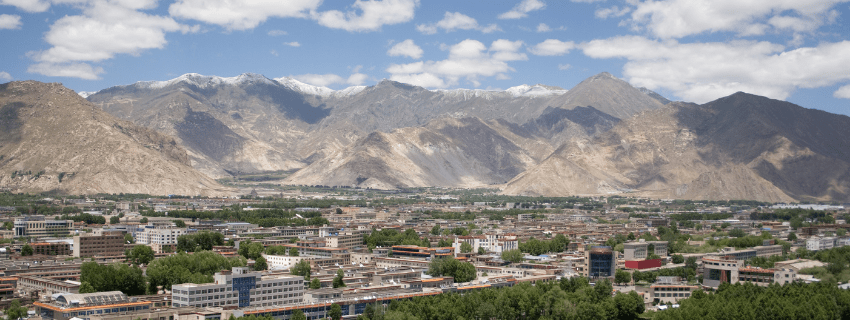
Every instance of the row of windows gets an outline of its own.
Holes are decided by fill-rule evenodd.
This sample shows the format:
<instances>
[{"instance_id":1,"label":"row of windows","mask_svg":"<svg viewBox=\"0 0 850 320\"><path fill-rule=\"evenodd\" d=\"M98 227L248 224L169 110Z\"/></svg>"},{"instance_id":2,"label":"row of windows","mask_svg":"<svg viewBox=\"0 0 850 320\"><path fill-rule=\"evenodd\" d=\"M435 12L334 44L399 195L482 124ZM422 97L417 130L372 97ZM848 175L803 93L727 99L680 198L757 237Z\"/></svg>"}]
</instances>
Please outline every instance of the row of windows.
<instances>
[{"instance_id":1,"label":"row of windows","mask_svg":"<svg viewBox=\"0 0 850 320\"><path fill-rule=\"evenodd\" d=\"M654 296L655 298L666 297L679 297L686 298L690 296L690 292L685 292L687 293L655 293Z\"/></svg>"}]
</instances>

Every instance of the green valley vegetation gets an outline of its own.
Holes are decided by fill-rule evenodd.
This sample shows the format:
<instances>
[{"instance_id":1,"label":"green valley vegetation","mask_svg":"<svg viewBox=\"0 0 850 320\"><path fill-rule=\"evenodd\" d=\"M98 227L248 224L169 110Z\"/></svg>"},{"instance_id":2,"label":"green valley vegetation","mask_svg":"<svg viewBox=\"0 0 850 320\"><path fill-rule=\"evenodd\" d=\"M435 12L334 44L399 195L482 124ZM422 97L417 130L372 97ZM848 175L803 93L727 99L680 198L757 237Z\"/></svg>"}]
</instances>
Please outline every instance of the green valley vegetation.
<instances>
[{"instance_id":1,"label":"green valley vegetation","mask_svg":"<svg viewBox=\"0 0 850 320\"><path fill-rule=\"evenodd\" d=\"M524 283L515 286L496 289L486 289L469 292L463 294L449 293L406 300L393 301L385 313L378 307L364 313L363 317L372 320L387 319L528 319L637 319L644 311L643 297L634 292L626 294L620 293L612 296L612 286L606 279L591 287L586 278L576 277L568 279L564 278L558 282L544 283L540 282L536 285Z\"/></svg>"},{"instance_id":2,"label":"green valley vegetation","mask_svg":"<svg viewBox=\"0 0 850 320\"><path fill-rule=\"evenodd\" d=\"M142 270L137 266L130 266L118 263L106 265L101 265L96 262L90 261L82 264L80 280L82 284L87 284L94 292L113 291L120 291L128 295L144 295L147 291L146 280Z\"/></svg>"},{"instance_id":3,"label":"green valley vegetation","mask_svg":"<svg viewBox=\"0 0 850 320\"><path fill-rule=\"evenodd\" d=\"M695 291L690 298L679 301L680 308L671 308L655 313L652 319L657 320L680 319L736 319L740 320L783 319L850 319L850 291L840 289L833 283L823 283L807 284L796 282L784 286L774 285L762 287L749 283L740 283L733 285L722 283L715 293L706 293L700 290Z\"/></svg>"},{"instance_id":4,"label":"green valley vegetation","mask_svg":"<svg viewBox=\"0 0 850 320\"><path fill-rule=\"evenodd\" d=\"M538 240L533 237L526 241L519 243L519 249L523 252L525 252L535 256L550 252L565 252L570 242L563 234L557 234L550 240Z\"/></svg>"},{"instance_id":5,"label":"green valley vegetation","mask_svg":"<svg viewBox=\"0 0 850 320\"><path fill-rule=\"evenodd\" d=\"M168 212L168 217L173 218L182 218L212 220L233 220L256 224L262 227L287 226L320 226L326 224L330 224L328 220L322 217L320 212L299 212L277 208L270 208L247 211L242 210L242 207L235 205L233 206L224 208L220 211L175 210ZM148 210L141 213L145 216L152 217L165 217L165 212L155 212L152 210ZM303 219L296 217L296 214L302 215ZM254 205L259 206L265 205L261 203Z\"/></svg>"},{"instance_id":6,"label":"green valley vegetation","mask_svg":"<svg viewBox=\"0 0 850 320\"><path fill-rule=\"evenodd\" d=\"M434 277L447 276L453 277L455 282L467 282L476 279L476 269L471 263L462 261L450 257L448 258L441 258L435 259L430 262L427 274Z\"/></svg>"},{"instance_id":7,"label":"green valley vegetation","mask_svg":"<svg viewBox=\"0 0 850 320\"><path fill-rule=\"evenodd\" d=\"M408 229L403 232L399 232L394 229L384 229L380 231L374 230L368 235L364 235L364 241L368 248L383 247L397 245L413 245L425 247L430 247L430 244L427 239L423 239L412 229Z\"/></svg>"},{"instance_id":8,"label":"green valley vegetation","mask_svg":"<svg viewBox=\"0 0 850 320\"><path fill-rule=\"evenodd\" d=\"M165 289L171 290L172 284L191 283L209 283L213 281L213 274L222 270L229 270L233 267L239 267L246 266L246 260L242 257L236 257L228 258L216 253L209 251L200 251L192 254L180 253L166 257L156 259L149 264L146 272L148 276L149 288L154 293L154 289L160 286Z\"/></svg>"},{"instance_id":9,"label":"green valley vegetation","mask_svg":"<svg viewBox=\"0 0 850 320\"><path fill-rule=\"evenodd\" d=\"M224 245L224 237L221 233L215 232L202 231L197 233L178 236L177 251L191 252L207 250L207 251L212 250L213 246L219 246Z\"/></svg>"}]
</instances>

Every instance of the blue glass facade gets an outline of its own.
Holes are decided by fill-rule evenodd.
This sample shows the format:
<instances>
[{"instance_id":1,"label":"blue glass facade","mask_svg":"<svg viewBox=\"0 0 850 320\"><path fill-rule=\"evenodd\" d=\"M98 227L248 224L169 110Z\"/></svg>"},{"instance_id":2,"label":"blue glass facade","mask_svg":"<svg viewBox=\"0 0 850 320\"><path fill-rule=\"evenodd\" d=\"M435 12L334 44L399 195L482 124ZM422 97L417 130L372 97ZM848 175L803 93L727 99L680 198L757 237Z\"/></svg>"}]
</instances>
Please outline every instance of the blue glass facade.
<instances>
[{"instance_id":1,"label":"blue glass facade","mask_svg":"<svg viewBox=\"0 0 850 320\"><path fill-rule=\"evenodd\" d=\"M256 277L241 277L239 278L233 278L232 289L234 292L238 292L239 297L238 304L239 307L248 307L250 304L250 290L255 288L256 284Z\"/></svg>"}]
</instances>

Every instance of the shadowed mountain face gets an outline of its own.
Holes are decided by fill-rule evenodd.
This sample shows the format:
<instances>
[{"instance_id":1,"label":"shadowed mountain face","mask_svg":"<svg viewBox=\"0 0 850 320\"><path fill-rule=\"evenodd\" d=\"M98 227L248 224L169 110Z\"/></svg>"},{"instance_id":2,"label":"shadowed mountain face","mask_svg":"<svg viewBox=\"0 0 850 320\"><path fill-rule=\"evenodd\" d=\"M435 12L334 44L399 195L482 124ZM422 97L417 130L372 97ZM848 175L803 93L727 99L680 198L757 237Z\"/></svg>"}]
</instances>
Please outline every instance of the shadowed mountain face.
<instances>
[{"instance_id":1,"label":"shadowed mountain face","mask_svg":"<svg viewBox=\"0 0 850 320\"><path fill-rule=\"evenodd\" d=\"M62 85L25 81L0 85L0 188L20 192L58 191L71 194L116 193L142 193L159 195L174 194L197 195L225 195L231 192L190 167L189 155L172 138L116 118L104 112Z\"/></svg>"},{"instance_id":2,"label":"shadowed mountain face","mask_svg":"<svg viewBox=\"0 0 850 320\"><path fill-rule=\"evenodd\" d=\"M565 144L537 166L518 176L509 183L504 192L510 194L543 194L547 195L629 193L665 198L720 199L754 199L768 201L812 200L821 201L847 201L850 194L850 161L846 152L850 149L850 118L804 108L785 102L742 93L738 93L703 105L673 103L662 109L645 112L618 124L611 130L586 143Z\"/></svg>"}]
</instances>

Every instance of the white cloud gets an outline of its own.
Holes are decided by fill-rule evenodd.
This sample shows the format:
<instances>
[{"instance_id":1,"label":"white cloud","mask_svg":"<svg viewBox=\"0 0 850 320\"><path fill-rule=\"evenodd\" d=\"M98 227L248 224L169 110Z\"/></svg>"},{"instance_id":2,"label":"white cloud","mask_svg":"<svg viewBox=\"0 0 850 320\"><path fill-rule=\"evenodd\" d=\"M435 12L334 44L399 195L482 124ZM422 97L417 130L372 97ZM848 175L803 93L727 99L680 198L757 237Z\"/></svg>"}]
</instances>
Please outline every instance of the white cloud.
<instances>
[{"instance_id":1,"label":"white cloud","mask_svg":"<svg viewBox=\"0 0 850 320\"><path fill-rule=\"evenodd\" d=\"M99 75L105 72L102 67L94 67L87 63L61 63L41 62L29 66L26 72L41 74L46 76L65 77L71 77L89 80L95 80L99 79Z\"/></svg>"},{"instance_id":2,"label":"white cloud","mask_svg":"<svg viewBox=\"0 0 850 320\"><path fill-rule=\"evenodd\" d=\"M830 23L838 14L830 9L838 3L848 0L753 0L749 1L731 0L664 0L654 1L648 0L635 3L636 7L631 16L631 22L637 27L644 27L653 35L660 38L678 38L708 32L733 32L742 35L759 35L765 33L769 23L778 28L787 28L797 24L806 25L797 31L811 31L826 23ZM792 22L789 17L798 19Z\"/></svg>"},{"instance_id":3,"label":"white cloud","mask_svg":"<svg viewBox=\"0 0 850 320\"><path fill-rule=\"evenodd\" d=\"M595 11L595 17L602 19L606 19L610 17L621 17L625 15L631 11L631 8L627 7L620 8L617 6L613 6L608 8L602 8Z\"/></svg>"},{"instance_id":4,"label":"white cloud","mask_svg":"<svg viewBox=\"0 0 850 320\"><path fill-rule=\"evenodd\" d=\"M365 1L357 0L352 6L355 10L343 13L337 10L333 10L313 14L320 24L326 27L337 29L341 29L353 32L375 31L380 29L384 25L389 25L407 22L413 19L415 10L419 3L418 0L390 0L374 1L376 0ZM361 13L358 14L358 9Z\"/></svg>"},{"instance_id":5,"label":"white cloud","mask_svg":"<svg viewBox=\"0 0 850 320\"><path fill-rule=\"evenodd\" d=\"M539 0L524 0L518 4L511 10L507 12L503 13L498 16L499 19L517 19L527 17L528 12L544 9L546 5L545 3Z\"/></svg>"},{"instance_id":6,"label":"white cloud","mask_svg":"<svg viewBox=\"0 0 850 320\"><path fill-rule=\"evenodd\" d=\"M280 36L287 35L288 33L287 31L281 30L271 30L266 33L270 36Z\"/></svg>"},{"instance_id":7,"label":"white cloud","mask_svg":"<svg viewBox=\"0 0 850 320\"><path fill-rule=\"evenodd\" d=\"M285 42L282 44L292 47L299 47L302 45L298 42L292 41L294 42Z\"/></svg>"},{"instance_id":8,"label":"white cloud","mask_svg":"<svg viewBox=\"0 0 850 320\"><path fill-rule=\"evenodd\" d=\"M836 91L834 92L833 96L837 98L850 99L850 85L846 85L841 87Z\"/></svg>"},{"instance_id":9,"label":"white cloud","mask_svg":"<svg viewBox=\"0 0 850 320\"><path fill-rule=\"evenodd\" d=\"M581 45L585 55L594 58L624 58L628 60L624 67L624 75L632 84L654 90L661 88L668 89L678 96L687 100L702 103L740 91L761 95L777 99L786 99L796 88L814 88L834 85L850 79L850 41L823 43L817 46L786 50L784 46L764 41L734 41L727 43L680 43L674 40L656 41L637 36L624 36L601 40L594 40Z\"/></svg>"},{"instance_id":10,"label":"white cloud","mask_svg":"<svg viewBox=\"0 0 850 320\"><path fill-rule=\"evenodd\" d=\"M278 52L275 50L271 50L270 53L271 54L277 57L278 56L279 56Z\"/></svg>"},{"instance_id":11,"label":"white cloud","mask_svg":"<svg viewBox=\"0 0 850 320\"><path fill-rule=\"evenodd\" d=\"M416 45L412 39L408 39L403 41L396 44L387 51L388 56L406 56L415 59L421 58L423 54L423 50L417 45Z\"/></svg>"},{"instance_id":12,"label":"white cloud","mask_svg":"<svg viewBox=\"0 0 850 320\"><path fill-rule=\"evenodd\" d=\"M350 75L346 82L347 84L354 85L361 85L368 79L368 75L361 73L355 73L351 75Z\"/></svg>"},{"instance_id":13,"label":"white cloud","mask_svg":"<svg viewBox=\"0 0 850 320\"><path fill-rule=\"evenodd\" d=\"M22 25L21 21L21 17L17 15L0 14L0 29L19 29Z\"/></svg>"},{"instance_id":14,"label":"white cloud","mask_svg":"<svg viewBox=\"0 0 850 320\"><path fill-rule=\"evenodd\" d=\"M574 42L570 41L565 42L555 39L548 39L528 49L530 53L540 56L554 56L567 54L571 50L576 46Z\"/></svg>"},{"instance_id":15,"label":"white cloud","mask_svg":"<svg viewBox=\"0 0 850 320\"><path fill-rule=\"evenodd\" d=\"M577 3L588 3L603 2L607 0L605 0L571 0L572 2Z\"/></svg>"},{"instance_id":16,"label":"white cloud","mask_svg":"<svg viewBox=\"0 0 850 320\"><path fill-rule=\"evenodd\" d=\"M385 70L391 74L391 80L432 88L442 88L455 85L462 79L476 86L480 85L479 78L484 77L496 77L500 79L508 78L507 73L515 70L507 64L507 61L528 60L526 55L517 51L524 45L522 41L511 41L502 39L494 41L489 47L476 40L467 39L449 47L449 55L447 59L439 61L421 61L405 64L392 64Z\"/></svg>"},{"instance_id":17,"label":"white cloud","mask_svg":"<svg viewBox=\"0 0 850 320\"><path fill-rule=\"evenodd\" d=\"M136 1L107 0L81 4L82 15L65 16L54 22L49 31L45 34L44 40L53 47L46 50L35 52L29 52L28 56L36 62L27 71L50 76L65 76L86 79L96 79L99 74L103 73L103 69L82 62L97 62L113 58L117 54L137 55L145 50L162 48L166 45L165 32L190 32L199 30L198 26L191 27L179 24L171 18L146 14L139 11L156 8L156 0Z\"/></svg>"},{"instance_id":18,"label":"white cloud","mask_svg":"<svg viewBox=\"0 0 850 320\"><path fill-rule=\"evenodd\" d=\"M573 67L569 64L559 64L558 67L559 70L567 70Z\"/></svg>"},{"instance_id":19,"label":"white cloud","mask_svg":"<svg viewBox=\"0 0 850 320\"><path fill-rule=\"evenodd\" d=\"M14 6L21 10L32 13L38 12L42 12L47 11L50 7L50 1L34 0L0 0L0 5L7 5Z\"/></svg>"},{"instance_id":20,"label":"white cloud","mask_svg":"<svg viewBox=\"0 0 850 320\"><path fill-rule=\"evenodd\" d=\"M13 79L11 75L7 72L3 71L0 71L0 81L5 82L11 81Z\"/></svg>"},{"instance_id":21,"label":"white cloud","mask_svg":"<svg viewBox=\"0 0 850 320\"><path fill-rule=\"evenodd\" d=\"M308 18L310 12L314 12L322 0L289 0L284 4L279 1L269 0L238 1L224 0L178 0L169 6L169 13L175 17L201 21L222 26L230 30L245 30L254 28L271 17L285 18L289 17Z\"/></svg>"},{"instance_id":22,"label":"white cloud","mask_svg":"<svg viewBox=\"0 0 850 320\"><path fill-rule=\"evenodd\" d=\"M540 23L537 27L536 31L539 33L546 32L548 32L552 30L548 25L544 23Z\"/></svg>"},{"instance_id":23,"label":"white cloud","mask_svg":"<svg viewBox=\"0 0 850 320\"><path fill-rule=\"evenodd\" d=\"M491 24L487 26L480 26L476 19L463 14L459 12L446 12L443 19L435 23L417 25L417 30L424 34L435 34L441 29L448 33L457 30L478 30L484 33L489 33L502 30L495 24Z\"/></svg>"}]
</instances>

